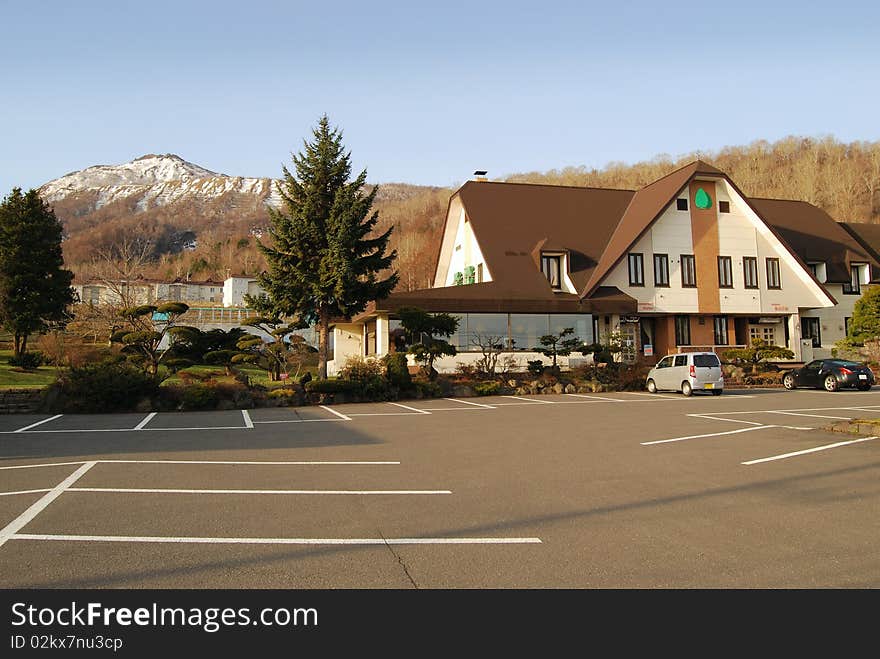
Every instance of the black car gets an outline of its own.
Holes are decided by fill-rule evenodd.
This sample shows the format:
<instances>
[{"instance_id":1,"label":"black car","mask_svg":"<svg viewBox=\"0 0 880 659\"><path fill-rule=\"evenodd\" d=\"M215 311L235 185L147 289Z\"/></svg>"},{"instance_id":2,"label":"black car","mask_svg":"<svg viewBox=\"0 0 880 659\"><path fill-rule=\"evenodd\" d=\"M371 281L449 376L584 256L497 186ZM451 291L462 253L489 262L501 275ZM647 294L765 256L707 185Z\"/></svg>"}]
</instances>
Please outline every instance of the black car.
<instances>
[{"instance_id":1,"label":"black car","mask_svg":"<svg viewBox=\"0 0 880 659\"><path fill-rule=\"evenodd\" d=\"M829 391L836 391L841 388L854 387L860 390L869 390L875 383L874 373L865 364L839 359L813 360L801 368L793 369L784 375L783 382L786 389L794 389L801 386L806 387L823 388Z\"/></svg>"}]
</instances>

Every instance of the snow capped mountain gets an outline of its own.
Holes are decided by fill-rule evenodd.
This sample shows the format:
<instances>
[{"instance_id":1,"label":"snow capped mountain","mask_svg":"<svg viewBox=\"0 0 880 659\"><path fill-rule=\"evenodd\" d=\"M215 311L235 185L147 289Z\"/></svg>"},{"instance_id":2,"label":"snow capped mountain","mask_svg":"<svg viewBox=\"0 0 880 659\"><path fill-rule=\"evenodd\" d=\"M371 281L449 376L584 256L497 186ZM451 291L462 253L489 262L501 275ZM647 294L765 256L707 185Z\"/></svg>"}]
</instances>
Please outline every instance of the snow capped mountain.
<instances>
[{"instance_id":1,"label":"snow capped mountain","mask_svg":"<svg viewBox=\"0 0 880 659\"><path fill-rule=\"evenodd\" d=\"M261 199L265 203L275 205L279 200L271 178L259 178L235 177L217 173L186 161L174 154L157 155L148 154L127 163L116 165L97 165L71 173L47 183L39 189L44 199L51 203L71 196L87 193L93 200L92 211L114 201L127 198L136 198L138 211L154 206L161 206L183 199L210 200L229 194L240 194Z\"/></svg>"}]
</instances>

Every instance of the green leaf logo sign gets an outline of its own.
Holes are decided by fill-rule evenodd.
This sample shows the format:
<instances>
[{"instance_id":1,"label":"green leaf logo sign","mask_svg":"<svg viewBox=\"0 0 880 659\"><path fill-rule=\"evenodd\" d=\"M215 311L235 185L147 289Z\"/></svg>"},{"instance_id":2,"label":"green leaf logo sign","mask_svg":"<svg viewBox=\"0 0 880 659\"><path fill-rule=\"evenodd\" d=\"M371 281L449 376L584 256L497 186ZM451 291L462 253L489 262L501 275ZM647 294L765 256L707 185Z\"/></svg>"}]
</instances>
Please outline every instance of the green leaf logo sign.
<instances>
[{"instance_id":1,"label":"green leaf logo sign","mask_svg":"<svg viewBox=\"0 0 880 659\"><path fill-rule=\"evenodd\" d=\"M694 198L695 204L699 209L707 209L711 208L712 204L712 198L703 188L699 188L696 193Z\"/></svg>"}]
</instances>

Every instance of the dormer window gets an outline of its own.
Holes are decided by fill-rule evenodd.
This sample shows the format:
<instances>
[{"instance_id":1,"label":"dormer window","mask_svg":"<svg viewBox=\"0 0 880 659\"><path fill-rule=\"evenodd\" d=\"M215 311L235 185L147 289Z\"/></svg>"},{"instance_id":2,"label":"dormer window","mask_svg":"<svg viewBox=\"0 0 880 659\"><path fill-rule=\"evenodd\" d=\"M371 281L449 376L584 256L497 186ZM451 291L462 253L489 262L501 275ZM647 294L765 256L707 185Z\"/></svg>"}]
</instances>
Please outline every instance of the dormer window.
<instances>
[{"instance_id":1,"label":"dormer window","mask_svg":"<svg viewBox=\"0 0 880 659\"><path fill-rule=\"evenodd\" d=\"M541 259L541 268L543 273L549 282L552 289L557 291L562 289L562 264L563 256L560 254L542 254Z\"/></svg>"},{"instance_id":2,"label":"dormer window","mask_svg":"<svg viewBox=\"0 0 880 659\"><path fill-rule=\"evenodd\" d=\"M861 284L865 283L863 279L863 272L867 272L867 264L852 264L850 267L850 283L843 283L842 292L846 294L853 294L857 295L861 294Z\"/></svg>"},{"instance_id":3,"label":"dormer window","mask_svg":"<svg viewBox=\"0 0 880 659\"><path fill-rule=\"evenodd\" d=\"M809 262L807 265L815 278L821 283L826 283L826 264L823 262Z\"/></svg>"}]
</instances>

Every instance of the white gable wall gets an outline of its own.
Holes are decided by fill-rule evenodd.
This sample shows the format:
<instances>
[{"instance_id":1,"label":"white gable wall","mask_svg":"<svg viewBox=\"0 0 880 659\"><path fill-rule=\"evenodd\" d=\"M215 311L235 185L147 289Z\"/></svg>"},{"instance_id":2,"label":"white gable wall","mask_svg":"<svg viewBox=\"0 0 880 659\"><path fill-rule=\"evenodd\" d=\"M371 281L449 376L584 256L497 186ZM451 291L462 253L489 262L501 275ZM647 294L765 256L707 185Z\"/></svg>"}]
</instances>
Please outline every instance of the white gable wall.
<instances>
[{"instance_id":1,"label":"white gable wall","mask_svg":"<svg viewBox=\"0 0 880 659\"><path fill-rule=\"evenodd\" d=\"M468 266L476 267L482 263L482 282L491 281L491 276L464 209L459 203L457 215L453 224L451 213L444 239L444 243L441 248L441 262L438 266L434 287L454 285L455 274L463 271ZM454 233L450 232L451 224L455 225ZM453 238L447 243L449 237Z\"/></svg>"}]
</instances>

